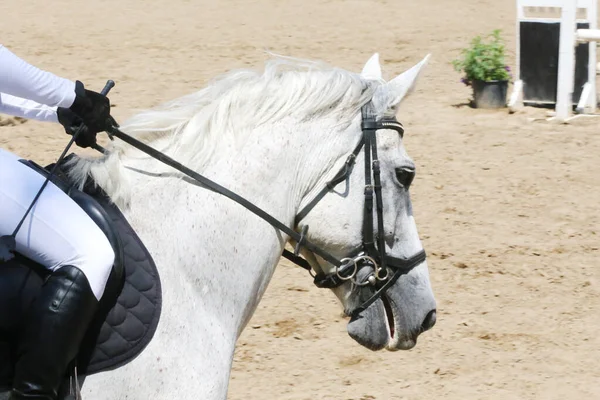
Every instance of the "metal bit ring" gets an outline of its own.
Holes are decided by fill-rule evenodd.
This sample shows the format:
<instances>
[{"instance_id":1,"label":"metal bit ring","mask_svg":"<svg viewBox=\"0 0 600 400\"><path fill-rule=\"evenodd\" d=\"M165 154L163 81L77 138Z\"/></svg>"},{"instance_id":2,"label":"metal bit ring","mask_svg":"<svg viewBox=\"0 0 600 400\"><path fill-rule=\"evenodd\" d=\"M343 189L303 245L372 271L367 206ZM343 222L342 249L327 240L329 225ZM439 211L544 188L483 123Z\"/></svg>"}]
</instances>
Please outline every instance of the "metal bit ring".
<instances>
[{"instance_id":1,"label":"metal bit ring","mask_svg":"<svg viewBox=\"0 0 600 400\"><path fill-rule=\"evenodd\" d=\"M377 268L375 272L375 276L377 280L383 281L388 279L389 275L389 271L386 267L385 270L385 274L382 278L380 275L380 272L385 269L383 268Z\"/></svg>"},{"instance_id":2,"label":"metal bit ring","mask_svg":"<svg viewBox=\"0 0 600 400\"><path fill-rule=\"evenodd\" d=\"M349 258L344 258L341 260L344 264L343 263L340 267L336 267L335 272L338 277L339 278L343 281L349 280L354 278L358 270L358 267L355 259ZM344 277L339 274L340 269L350 265L352 263L354 264L354 268L352 273L348 277Z\"/></svg>"},{"instance_id":3,"label":"metal bit ring","mask_svg":"<svg viewBox=\"0 0 600 400\"><path fill-rule=\"evenodd\" d=\"M360 255L354 259L354 262L357 263L362 260L365 260L369 262L373 265L374 270L376 271L378 270L378 266L376 262L373 258L366 255ZM363 286L372 285L368 277L363 283L359 283L355 278L353 281L353 283L358 286ZM374 275L370 275L369 277L370 277Z\"/></svg>"}]
</instances>

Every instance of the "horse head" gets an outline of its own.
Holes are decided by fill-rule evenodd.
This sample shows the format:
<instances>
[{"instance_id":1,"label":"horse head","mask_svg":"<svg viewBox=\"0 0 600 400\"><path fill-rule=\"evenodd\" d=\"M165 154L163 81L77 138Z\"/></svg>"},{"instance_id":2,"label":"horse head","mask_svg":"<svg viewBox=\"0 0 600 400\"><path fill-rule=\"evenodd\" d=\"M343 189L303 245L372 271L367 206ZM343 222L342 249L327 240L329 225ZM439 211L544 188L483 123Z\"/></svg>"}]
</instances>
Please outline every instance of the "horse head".
<instances>
[{"instance_id":1,"label":"horse head","mask_svg":"<svg viewBox=\"0 0 600 400\"><path fill-rule=\"evenodd\" d=\"M389 350L409 349L415 346L419 334L431 328L436 322L436 304L430 283L427 264L424 255L415 220L410 195L410 188L416 173L416 165L405 150L401 126L382 124L374 135L380 183L371 180L372 155L367 153L367 148L355 154L355 164L361 167L365 164L365 173L359 168L354 168L330 191L315 203L315 192L308 193L302 204L313 204L298 223L297 229L306 229L306 238L337 257L346 260L350 273L340 274L338 268L312 252L305 249L301 252L317 273L317 277L340 277L335 285L329 285L341 302L347 315L351 316L347 329L350 336L363 346L376 351L385 348ZM345 140L352 138L351 147L364 137L365 117L372 117L372 121L389 120L394 117L403 99L413 91L418 77L429 56L407 71L386 83L382 78L379 56L375 54L364 66L361 76L364 81L376 85L366 113L358 113L351 124L337 134ZM396 275L391 261L385 268L365 251L365 242L369 242L368 238L372 238L374 254L382 252L382 245L389 260L413 260L411 267ZM378 201L367 204L365 192L379 185L381 190L370 194L380 196L382 210L377 211ZM378 290L387 283L385 290ZM369 213L368 207L376 209Z\"/></svg>"}]
</instances>

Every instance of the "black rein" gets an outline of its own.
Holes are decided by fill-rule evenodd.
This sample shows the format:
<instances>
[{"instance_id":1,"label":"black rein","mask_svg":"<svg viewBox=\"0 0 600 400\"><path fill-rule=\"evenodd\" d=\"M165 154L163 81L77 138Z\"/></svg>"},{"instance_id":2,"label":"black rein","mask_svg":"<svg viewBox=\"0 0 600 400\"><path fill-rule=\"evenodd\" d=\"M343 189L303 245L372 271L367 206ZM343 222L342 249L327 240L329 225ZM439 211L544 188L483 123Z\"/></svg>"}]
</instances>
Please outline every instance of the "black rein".
<instances>
[{"instance_id":1,"label":"black rein","mask_svg":"<svg viewBox=\"0 0 600 400\"><path fill-rule=\"evenodd\" d=\"M329 274L318 274L313 277L315 285L322 288L333 288L339 286L349 279L353 278L359 268L366 266L374 268L377 276L379 271L384 271L385 275L373 283L375 293L352 312L353 317L364 310L376 300L402 275L407 273L413 268L425 261L425 251L420 252L408 259L394 258L386 254L383 233L375 237L373 223L373 214L375 206L378 222L378 232L383 232L383 209L379 165L377 154L376 131L380 129L394 129L402 136L404 131L401 124L394 119L376 120L371 111L372 106L370 102L362 108L362 124L363 136L338 173L305 208L300 211L295 220L295 226L310 212L319 201L337 185L345 180L351 173L356 159L361 150L365 149L365 200L363 220L363 246L351 257L340 260L307 239L308 225L299 233L292 229L249 201L185 166L163 153L126 134L114 126L107 131L111 139L115 136L139 150L195 180L205 187L233 200L287 235L296 242L295 251L282 250L284 257L310 272L313 268L299 253L302 247L318 255L336 267L336 272ZM357 260L368 258L376 261L375 265L367 261L358 265ZM95 145L96 150L106 153L101 146ZM389 269L394 272L393 277L389 278ZM371 181L371 168L374 175Z\"/></svg>"}]
</instances>

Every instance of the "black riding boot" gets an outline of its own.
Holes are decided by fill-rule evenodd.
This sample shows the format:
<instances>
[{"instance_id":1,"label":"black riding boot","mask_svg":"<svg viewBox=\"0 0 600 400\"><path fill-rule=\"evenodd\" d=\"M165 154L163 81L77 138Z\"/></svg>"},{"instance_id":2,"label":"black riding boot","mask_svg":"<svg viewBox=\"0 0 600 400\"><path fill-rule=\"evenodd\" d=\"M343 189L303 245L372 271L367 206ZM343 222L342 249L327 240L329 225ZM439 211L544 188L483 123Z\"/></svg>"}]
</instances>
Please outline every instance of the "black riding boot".
<instances>
[{"instance_id":1,"label":"black riding boot","mask_svg":"<svg viewBox=\"0 0 600 400\"><path fill-rule=\"evenodd\" d=\"M78 352L79 346L96 311L98 303L83 272L74 266L64 266L53 273L44 284L39 296L33 304L24 327L23 335L18 348L13 389L8 400L55 400L59 389L66 375L67 368Z\"/></svg>"}]
</instances>

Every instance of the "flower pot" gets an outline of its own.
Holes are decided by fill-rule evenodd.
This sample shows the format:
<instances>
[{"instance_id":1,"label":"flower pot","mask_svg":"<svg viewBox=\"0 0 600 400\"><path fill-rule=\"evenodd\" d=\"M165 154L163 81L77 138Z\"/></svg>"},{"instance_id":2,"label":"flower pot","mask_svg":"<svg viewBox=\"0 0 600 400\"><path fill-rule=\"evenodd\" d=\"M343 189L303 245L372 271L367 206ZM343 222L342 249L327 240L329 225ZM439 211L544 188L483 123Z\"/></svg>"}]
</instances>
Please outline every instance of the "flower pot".
<instances>
[{"instance_id":1,"label":"flower pot","mask_svg":"<svg viewBox=\"0 0 600 400\"><path fill-rule=\"evenodd\" d=\"M508 84L508 80L497 81L486 81L474 80L472 83L474 102L473 100L473 104L475 108L502 108L506 106L506 100Z\"/></svg>"}]
</instances>

